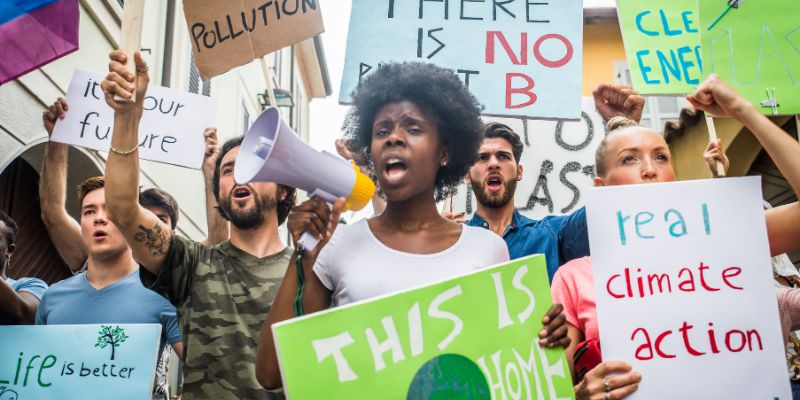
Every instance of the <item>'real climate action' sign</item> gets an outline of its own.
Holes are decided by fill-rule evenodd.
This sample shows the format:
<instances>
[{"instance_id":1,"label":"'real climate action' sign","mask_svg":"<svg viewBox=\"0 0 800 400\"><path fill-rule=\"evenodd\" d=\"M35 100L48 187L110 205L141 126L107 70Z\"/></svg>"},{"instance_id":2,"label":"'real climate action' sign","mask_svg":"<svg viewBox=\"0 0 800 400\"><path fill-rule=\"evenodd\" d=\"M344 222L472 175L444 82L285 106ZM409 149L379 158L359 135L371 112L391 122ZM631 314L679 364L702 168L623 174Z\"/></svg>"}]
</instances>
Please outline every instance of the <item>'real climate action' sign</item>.
<instances>
[{"instance_id":1,"label":"'real climate action' sign","mask_svg":"<svg viewBox=\"0 0 800 400\"><path fill-rule=\"evenodd\" d=\"M133 400L150 399L157 360L161 329L159 324L110 324L100 325L0 326L0 400L31 400L98 399Z\"/></svg>"}]
</instances>

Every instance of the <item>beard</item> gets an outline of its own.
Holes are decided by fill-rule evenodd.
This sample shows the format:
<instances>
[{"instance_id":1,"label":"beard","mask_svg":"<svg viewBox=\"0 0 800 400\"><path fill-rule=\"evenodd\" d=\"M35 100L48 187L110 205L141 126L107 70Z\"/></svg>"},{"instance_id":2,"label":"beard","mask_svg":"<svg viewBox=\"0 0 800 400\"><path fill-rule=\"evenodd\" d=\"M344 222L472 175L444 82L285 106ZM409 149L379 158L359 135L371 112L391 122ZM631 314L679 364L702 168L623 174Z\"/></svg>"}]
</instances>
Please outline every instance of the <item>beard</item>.
<instances>
[{"instance_id":1,"label":"beard","mask_svg":"<svg viewBox=\"0 0 800 400\"><path fill-rule=\"evenodd\" d=\"M277 200L272 196L268 195L263 196L255 191L254 188L250 187L254 200L254 206L249 208L233 210L231 195L222 198L219 205L220 208L236 228L244 230L260 227L266 219L264 215L266 211L270 211L276 208L277 204Z\"/></svg>"},{"instance_id":2,"label":"beard","mask_svg":"<svg viewBox=\"0 0 800 400\"><path fill-rule=\"evenodd\" d=\"M503 187L504 189L501 196L494 194L487 193L486 188L483 182L472 181L472 188L478 202L483 205L490 208L499 208L503 207L513 200L513 198L517 184L517 180L513 178L503 182Z\"/></svg>"}]
</instances>

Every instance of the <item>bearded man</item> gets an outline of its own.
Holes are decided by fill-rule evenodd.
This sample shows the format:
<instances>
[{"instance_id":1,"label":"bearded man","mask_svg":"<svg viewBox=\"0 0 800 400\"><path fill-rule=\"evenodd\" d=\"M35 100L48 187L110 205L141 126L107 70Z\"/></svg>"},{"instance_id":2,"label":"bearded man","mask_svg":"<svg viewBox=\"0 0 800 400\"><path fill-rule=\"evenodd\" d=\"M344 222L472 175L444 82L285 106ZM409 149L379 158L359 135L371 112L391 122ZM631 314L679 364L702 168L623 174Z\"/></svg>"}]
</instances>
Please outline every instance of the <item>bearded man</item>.
<instances>
[{"instance_id":1,"label":"bearded man","mask_svg":"<svg viewBox=\"0 0 800 400\"><path fill-rule=\"evenodd\" d=\"M551 282L558 267L571 260L589 255L589 247L585 211L583 207L568 215L548 216L541 220L532 220L520 214L515 208L514 197L517 184L523 178L523 166L519 164L524 146L518 134L502 123L489 123L485 126L484 139L479 150L478 161L472 166L466 179L476 197L478 205L472 218L465 224L487 228L504 238L508 247L510 258L515 259L534 254L545 254L549 278ZM601 84L593 93L596 108L605 121L620 114L637 122L641 119L645 99L630 87Z\"/></svg>"},{"instance_id":2,"label":"bearded man","mask_svg":"<svg viewBox=\"0 0 800 400\"><path fill-rule=\"evenodd\" d=\"M210 246L174 235L169 227L138 203L139 168L138 157L138 133L149 76L147 66L138 51L134 57L137 70L136 83L124 64L128 57L120 51L111 52L110 73L101 85L106 95L106 103L115 110L114 130L106 166L106 196L111 219L125 236L136 259L142 267L140 274L142 283L165 297L177 307L185 345L183 399L268 399L283 398L281 394L268 392L257 382L255 374L255 352L261 326L270 309L293 252L280 240L277 227L284 222L294 203L295 189L268 182L236 184L233 173L242 138L231 139L223 145L214 170L213 189L222 215L230 221L230 239L216 246ZM114 93L129 99L136 89L136 102L118 102L113 99Z\"/></svg>"}]
</instances>

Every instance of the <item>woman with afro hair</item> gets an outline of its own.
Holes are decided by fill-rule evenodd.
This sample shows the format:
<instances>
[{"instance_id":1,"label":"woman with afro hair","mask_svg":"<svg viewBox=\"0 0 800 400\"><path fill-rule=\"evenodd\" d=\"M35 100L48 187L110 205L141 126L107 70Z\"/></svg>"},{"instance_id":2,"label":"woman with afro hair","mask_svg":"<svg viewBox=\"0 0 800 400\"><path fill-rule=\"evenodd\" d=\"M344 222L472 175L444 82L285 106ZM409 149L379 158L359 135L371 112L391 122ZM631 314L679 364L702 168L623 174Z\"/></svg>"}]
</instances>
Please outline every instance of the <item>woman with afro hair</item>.
<instances>
[{"instance_id":1,"label":"woman with afro hair","mask_svg":"<svg viewBox=\"0 0 800 400\"><path fill-rule=\"evenodd\" d=\"M292 259L261 335L257 357L257 378L268 390L280 387L281 383L271 329L272 324L295 317L299 308L309 313L439 281L509 260L507 247L502 239L488 230L458 224L440 216L435 202L454 190L476 159L479 146L483 138L483 126L478 103L453 71L423 63L391 63L384 65L363 80L353 96L353 108L345 124L348 146L358 164L368 165L387 201L384 212L374 217L338 227L339 213L343 210L344 199L339 199L330 211L324 200L313 198L296 207L289 216L288 227L295 242L306 230L320 237L320 243L314 250L304 252L301 259L304 279L302 305L294 304L298 286L296 265L297 253ZM568 344L561 307L557 304L545 316L541 343L550 346Z\"/></svg>"}]
</instances>

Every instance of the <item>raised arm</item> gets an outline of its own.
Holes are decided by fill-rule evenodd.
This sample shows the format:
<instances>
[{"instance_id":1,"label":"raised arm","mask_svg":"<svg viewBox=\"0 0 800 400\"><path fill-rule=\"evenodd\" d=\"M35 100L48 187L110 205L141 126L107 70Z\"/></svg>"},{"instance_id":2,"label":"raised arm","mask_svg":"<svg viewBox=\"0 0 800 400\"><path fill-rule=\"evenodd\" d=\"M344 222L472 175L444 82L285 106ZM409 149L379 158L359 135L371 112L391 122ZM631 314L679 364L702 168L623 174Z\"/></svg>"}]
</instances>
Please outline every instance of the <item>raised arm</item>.
<instances>
[{"instance_id":1,"label":"raised arm","mask_svg":"<svg viewBox=\"0 0 800 400\"><path fill-rule=\"evenodd\" d=\"M641 119L645 103L645 99L635 90L629 86L619 85L613 85L602 83L593 92L593 96L596 108L606 122L614 116L623 116L638 123Z\"/></svg>"},{"instance_id":2,"label":"raised arm","mask_svg":"<svg viewBox=\"0 0 800 400\"><path fill-rule=\"evenodd\" d=\"M204 176L208 236L202 243L211 246L221 243L229 238L229 224L227 220L223 218L218 209L218 203L214 192L213 183L213 177L216 164L220 152L220 148L217 138L217 128L206 128L204 132L204 136L206 143L206 148L202 168L203 178Z\"/></svg>"},{"instance_id":3,"label":"raised arm","mask_svg":"<svg viewBox=\"0 0 800 400\"><path fill-rule=\"evenodd\" d=\"M333 207L333 211L329 210L325 202L315 197L294 208L289 215L287 225L295 244L305 231L309 231L322 239L314 250L303 255L302 265L304 277L303 311L307 314L328 308L331 300L331 293L322 283L313 270L313 266L322 248L327 244L338 224L340 214L344 207L344 199L339 199ZM256 376L261 385L268 389L276 389L282 386L276 351L271 328L273 324L295 317L294 302L297 290L297 271L296 266L297 252L292 257L266 321L263 325L259 340L256 358Z\"/></svg>"},{"instance_id":4,"label":"raised arm","mask_svg":"<svg viewBox=\"0 0 800 400\"><path fill-rule=\"evenodd\" d=\"M68 149L66 144L49 141L46 145L39 190L41 217L51 240L58 253L73 272L77 272L84 264L88 256L88 252L81 238L80 224L66 212ZM60 98L43 113L43 120L46 131L50 137L57 119L63 119L69 107L65 99Z\"/></svg>"},{"instance_id":5,"label":"raised arm","mask_svg":"<svg viewBox=\"0 0 800 400\"><path fill-rule=\"evenodd\" d=\"M157 276L165 262L171 239L171 229L149 211L138 204L140 168L139 164L138 141L139 124L143 113L143 102L149 81L148 68L139 51L134 54L136 69L136 80L134 84L134 75L125 67L126 55L119 49L110 54L109 74L101 84L107 103L115 112L113 134L106 164L105 189L106 202L109 212L109 217L127 239L136 261ZM115 93L123 98L130 99L135 90L136 102L118 102L114 100Z\"/></svg>"},{"instance_id":6,"label":"raised arm","mask_svg":"<svg viewBox=\"0 0 800 400\"><path fill-rule=\"evenodd\" d=\"M696 93L687 96L687 100L696 108L717 116L732 117L749 129L767 152L775 163L792 188L796 196L800 191L800 143L774 124L751 104L713 73L697 90ZM796 202L765 211L769 243L772 256L777 255L800 247L800 204Z\"/></svg>"}]
</instances>

